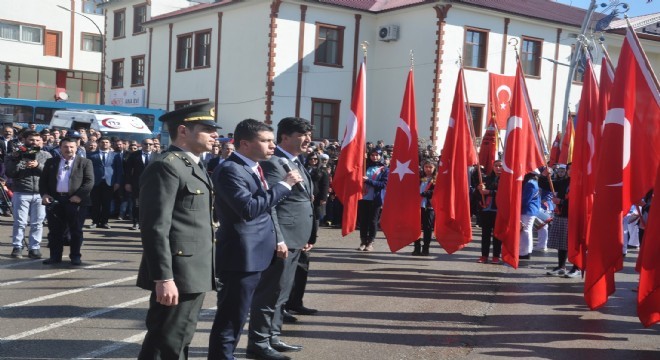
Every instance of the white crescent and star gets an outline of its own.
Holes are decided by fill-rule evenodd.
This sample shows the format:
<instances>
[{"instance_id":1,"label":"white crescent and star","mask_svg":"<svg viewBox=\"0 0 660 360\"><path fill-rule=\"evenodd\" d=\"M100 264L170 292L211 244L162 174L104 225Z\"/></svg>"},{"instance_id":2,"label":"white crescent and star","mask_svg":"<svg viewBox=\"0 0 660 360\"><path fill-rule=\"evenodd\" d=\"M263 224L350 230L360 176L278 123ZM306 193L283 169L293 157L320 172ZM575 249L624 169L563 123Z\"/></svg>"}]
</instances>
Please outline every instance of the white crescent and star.
<instances>
[{"instance_id":1,"label":"white crescent and star","mask_svg":"<svg viewBox=\"0 0 660 360\"><path fill-rule=\"evenodd\" d=\"M506 148L509 143L509 138L513 131L517 128L522 129L522 125L523 119L519 117L515 116L511 116L507 123L507 129L505 142L504 146L506 150ZM512 174L514 173L512 169L506 164L506 156L503 156L502 163L503 171ZM521 176L518 180L522 180L523 173Z\"/></svg>"},{"instance_id":2,"label":"white crescent and star","mask_svg":"<svg viewBox=\"0 0 660 360\"><path fill-rule=\"evenodd\" d=\"M605 120L603 124L603 129L607 124L612 124L619 125L623 127L623 154L622 169L625 169L627 167L630 160L631 152L630 148L631 142L631 124L629 120L625 116L625 109L621 108L616 108L608 110ZM609 184L606 186L621 186L624 184L622 182L615 184Z\"/></svg>"},{"instance_id":3,"label":"white crescent and star","mask_svg":"<svg viewBox=\"0 0 660 360\"><path fill-rule=\"evenodd\" d=\"M399 128L406 134L408 141L408 148L410 148L412 140L412 138L410 128L409 126L403 119L399 118L399 120L397 128Z\"/></svg>"},{"instance_id":4,"label":"white crescent and star","mask_svg":"<svg viewBox=\"0 0 660 360\"><path fill-rule=\"evenodd\" d=\"M346 130L342 141L342 145L341 149L343 150L349 144L354 140L357 134L357 117L352 110L350 116L347 122L346 126Z\"/></svg>"},{"instance_id":5,"label":"white crescent and star","mask_svg":"<svg viewBox=\"0 0 660 360\"><path fill-rule=\"evenodd\" d=\"M496 92L496 96L499 101L501 101L500 105L501 109L501 110L505 110L507 105L507 103L511 98L511 90L509 86L505 85L501 85L497 88ZM504 100L500 99L500 92L502 92L502 91L506 92L508 95L508 99Z\"/></svg>"},{"instance_id":6,"label":"white crescent and star","mask_svg":"<svg viewBox=\"0 0 660 360\"><path fill-rule=\"evenodd\" d=\"M399 181L402 181L403 177L407 174L414 174L414 173L410 168L410 164L411 160L404 162L403 163L396 159L396 163L394 171L391 172L399 176Z\"/></svg>"}]
</instances>

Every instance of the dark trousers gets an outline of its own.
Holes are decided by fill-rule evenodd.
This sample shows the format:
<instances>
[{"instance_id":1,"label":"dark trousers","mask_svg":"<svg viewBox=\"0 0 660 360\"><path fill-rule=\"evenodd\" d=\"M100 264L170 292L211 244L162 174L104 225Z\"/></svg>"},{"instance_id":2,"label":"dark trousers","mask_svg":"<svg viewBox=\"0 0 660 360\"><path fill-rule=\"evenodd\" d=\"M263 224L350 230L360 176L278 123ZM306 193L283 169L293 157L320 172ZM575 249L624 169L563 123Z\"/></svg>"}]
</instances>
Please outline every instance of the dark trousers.
<instances>
[{"instance_id":1,"label":"dark trousers","mask_svg":"<svg viewBox=\"0 0 660 360\"><path fill-rule=\"evenodd\" d=\"M92 203L91 210L92 222L99 225L107 224L110 216L110 209L113 197L113 188L104 181L93 187L90 195Z\"/></svg>"},{"instance_id":2,"label":"dark trousers","mask_svg":"<svg viewBox=\"0 0 660 360\"><path fill-rule=\"evenodd\" d=\"M500 257L501 253L501 248L502 244L500 240L494 237L493 233L497 212L493 211L481 211L481 218L482 234L481 251L483 257L488 257L490 251L491 241L492 237L493 253L493 257Z\"/></svg>"},{"instance_id":3,"label":"dark trousers","mask_svg":"<svg viewBox=\"0 0 660 360\"><path fill-rule=\"evenodd\" d=\"M303 299L308 278L310 257L310 252L301 252L296 267L293 287L286 303L286 308L299 308L303 306Z\"/></svg>"},{"instance_id":4,"label":"dark trousers","mask_svg":"<svg viewBox=\"0 0 660 360\"><path fill-rule=\"evenodd\" d=\"M209 346L208 359L234 360L233 354L239 342L241 333L247 318L251 302L256 288L261 276L261 272L250 272L224 271L219 274L219 289L217 295L217 310L209 338Z\"/></svg>"},{"instance_id":5,"label":"dark trousers","mask_svg":"<svg viewBox=\"0 0 660 360\"><path fill-rule=\"evenodd\" d=\"M48 237L50 253L50 259L61 261L63 254L63 249L65 241L64 237L68 228L70 239L68 239L70 246L70 259L81 259L81 248L83 241L83 232L82 228L87 212L87 207L76 204L70 203L67 196L55 197L55 199L58 203L50 207L47 212L48 226L49 232Z\"/></svg>"},{"instance_id":6,"label":"dark trousers","mask_svg":"<svg viewBox=\"0 0 660 360\"><path fill-rule=\"evenodd\" d=\"M359 200L358 205L358 215L360 226L360 237L362 241L373 242L376 235L380 206L378 206L376 202L372 200Z\"/></svg>"},{"instance_id":7,"label":"dark trousers","mask_svg":"<svg viewBox=\"0 0 660 360\"><path fill-rule=\"evenodd\" d=\"M301 251L300 249L290 250L286 259L276 258L273 262L262 274L259 283L256 288L250 310L250 316L248 338L248 347L255 347L263 349L269 347L271 343L279 341L283 320L283 305L288 300L293 284L297 264Z\"/></svg>"},{"instance_id":8,"label":"dark trousers","mask_svg":"<svg viewBox=\"0 0 660 360\"><path fill-rule=\"evenodd\" d=\"M135 189L132 193L133 205L132 209L132 213L133 225L135 225L139 224L139 194Z\"/></svg>"},{"instance_id":9,"label":"dark trousers","mask_svg":"<svg viewBox=\"0 0 660 360\"><path fill-rule=\"evenodd\" d=\"M152 290L149 309L147 313L146 322L147 332L138 359L143 360L152 360L156 359L167 360L179 360L188 359L188 350L196 329L199 314L206 293L179 294L179 303L175 306L166 306L159 304L156 300L156 293Z\"/></svg>"},{"instance_id":10,"label":"dark trousers","mask_svg":"<svg viewBox=\"0 0 660 360\"><path fill-rule=\"evenodd\" d=\"M433 208L421 208L421 221L423 236L424 245L427 246L431 241L435 223L435 213Z\"/></svg>"}]
</instances>

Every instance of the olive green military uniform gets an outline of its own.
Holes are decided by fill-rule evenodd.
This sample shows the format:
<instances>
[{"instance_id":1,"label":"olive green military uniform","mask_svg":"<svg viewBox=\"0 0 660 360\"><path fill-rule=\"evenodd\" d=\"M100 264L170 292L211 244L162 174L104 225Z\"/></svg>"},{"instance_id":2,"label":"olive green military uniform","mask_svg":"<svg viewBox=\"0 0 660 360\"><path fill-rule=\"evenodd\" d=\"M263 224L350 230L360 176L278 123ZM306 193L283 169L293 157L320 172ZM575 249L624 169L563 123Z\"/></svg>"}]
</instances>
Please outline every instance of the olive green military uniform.
<instances>
[{"instance_id":1,"label":"olive green military uniform","mask_svg":"<svg viewBox=\"0 0 660 360\"><path fill-rule=\"evenodd\" d=\"M146 325L148 330L140 354L139 359L186 359L188 348L195 331L198 316L206 292L216 288L214 273L214 242L212 222L212 185L205 171L184 152L175 147L170 147L167 151L151 161L140 178L140 218L142 245L144 250L137 281L138 286L152 291ZM175 306L165 306L157 303L153 281L173 279L179 291L179 304Z\"/></svg>"}]
</instances>

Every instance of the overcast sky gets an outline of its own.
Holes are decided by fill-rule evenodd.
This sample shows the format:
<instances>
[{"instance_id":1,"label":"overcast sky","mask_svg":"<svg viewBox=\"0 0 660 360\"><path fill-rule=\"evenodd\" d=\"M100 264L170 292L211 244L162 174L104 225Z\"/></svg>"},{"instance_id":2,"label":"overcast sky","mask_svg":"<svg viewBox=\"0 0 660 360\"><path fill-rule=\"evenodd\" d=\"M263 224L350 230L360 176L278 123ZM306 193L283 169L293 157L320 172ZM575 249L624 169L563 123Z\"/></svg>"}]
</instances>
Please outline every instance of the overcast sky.
<instances>
[{"instance_id":1,"label":"overcast sky","mask_svg":"<svg viewBox=\"0 0 660 360\"><path fill-rule=\"evenodd\" d=\"M660 13L660 0L654 0L648 4L646 0L624 0L622 2L626 3L630 6L630 10L627 13L629 17L631 17L648 14L655 13ZM590 6L591 0L556 0L556 2L562 3L586 9ZM597 0L596 4L598 5L603 2L608 4L612 3L608 0ZM603 8L602 8L599 6L596 11L601 13Z\"/></svg>"}]
</instances>

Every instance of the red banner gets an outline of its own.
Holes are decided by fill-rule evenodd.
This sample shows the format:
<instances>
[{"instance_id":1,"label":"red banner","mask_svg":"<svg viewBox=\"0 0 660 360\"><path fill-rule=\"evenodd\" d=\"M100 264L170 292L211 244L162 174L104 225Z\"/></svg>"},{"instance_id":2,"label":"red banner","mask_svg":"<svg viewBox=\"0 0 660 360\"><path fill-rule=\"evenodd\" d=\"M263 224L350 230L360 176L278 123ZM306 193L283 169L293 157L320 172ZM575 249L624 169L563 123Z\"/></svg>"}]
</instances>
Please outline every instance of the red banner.
<instances>
[{"instance_id":1,"label":"red banner","mask_svg":"<svg viewBox=\"0 0 660 360\"><path fill-rule=\"evenodd\" d=\"M365 100L366 84L366 69L363 61L356 80L349 118L347 122L341 149L332 183L332 187L339 201L343 204L342 235L346 236L355 230L357 217L357 205L362 196L364 168L366 121L366 104Z\"/></svg>"},{"instance_id":2,"label":"red banner","mask_svg":"<svg viewBox=\"0 0 660 360\"><path fill-rule=\"evenodd\" d=\"M437 175L436 185L432 199L436 215L434 227L437 239L446 252L451 254L467 245L472 239L471 220L469 194L469 182L467 169L477 162L473 143L470 132L469 118L466 113L464 94L463 68L461 69L458 76L452 109Z\"/></svg>"},{"instance_id":3,"label":"red banner","mask_svg":"<svg viewBox=\"0 0 660 360\"><path fill-rule=\"evenodd\" d=\"M415 105L414 82L414 76L412 68L408 75L399 122L397 127L389 174L383 206L381 220L381 226L392 252L396 252L418 239L421 231L421 201L419 189L420 180L419 173L418 137Z\"/></svg>"},{"instance_id":4,"label":"red banner","mask_svg":"<svg viewBox=\"0 0 660 360\"><path fill-rule=\"evenodd\" d=\"M510 115L511 106L515 76L509 76L489 73L489 105L491 112L491 118L494 118L499 129L504 129L507 125L507 121Z\"/></svg>"}]
</instances>

